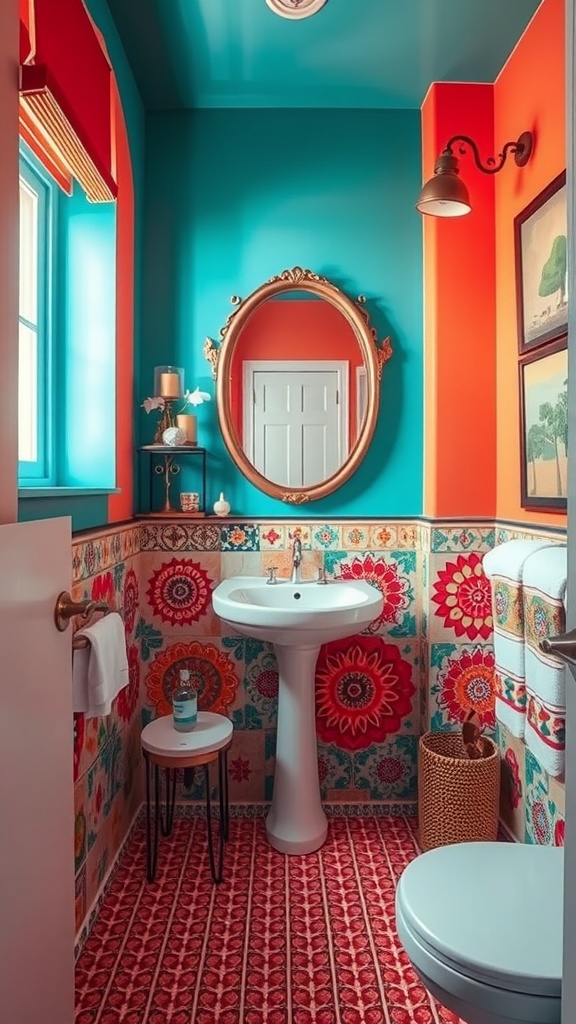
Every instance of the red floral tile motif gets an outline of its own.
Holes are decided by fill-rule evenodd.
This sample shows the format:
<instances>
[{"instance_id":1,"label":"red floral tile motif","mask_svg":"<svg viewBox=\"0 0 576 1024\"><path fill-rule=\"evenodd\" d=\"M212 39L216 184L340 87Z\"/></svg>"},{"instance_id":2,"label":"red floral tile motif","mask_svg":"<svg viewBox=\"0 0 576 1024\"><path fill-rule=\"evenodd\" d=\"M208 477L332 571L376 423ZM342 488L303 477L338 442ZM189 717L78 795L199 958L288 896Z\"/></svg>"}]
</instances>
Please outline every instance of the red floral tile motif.
<instances>
[{"instance_id":1,"label":"red floral tile motif","mask_svg":"<svg viewBox=\"0 0 576 1024\"><path fill-rule=\"evenodd\" d=\"M138 647L134 644L129 646L127 652L129 681L127 686L120 691L117 698L117 708L119 716L123 721L129 721L137 706L139 693L140 661Z\"/></svg>"},{"instance_id":2,"label":"red floral tile motif","mask_svg":"<svg viewBox=\"0 0 576 1024\"><path fill-rule=\"evenodd\" d=\"M555 824L554 831L554 846L564 846L565 836L565 821L562 819L558 819Z\"/></svg>"},{"instance_id":3,"label":"red floral tile motif","mask_svg":"<svg viewBox=\"0 0 576 1024\"><path fill-rule=\"evenodd\" d=\"M237 782L248 781L252 772L249 761L238 757L238 758L231 760L229 766L229 774L232 779Z\"/></svg>"},{"instance_id":4,"label":"red floral tile motif","mask_svg":"<svg viewBox=\"0 0 576 1024\"><path fill-rule=\"evenodd\" d=\"M335 743L346 751L363 749L398 731L403 717L411 712L412 705L411 698L415 691L412 681L412 666L403 660L397 646L383 642L379 637L358 636L334 642L321 648L316 670L316 715L318 736L325 743Z\"/></svg>"},{"instance_id":5,"label":"red floral tile motif","mask_svg":"<svg viewBox=\"0 0 576 1024\"><path fill-rule=\"evenodd\" d=\"M104 601L112 608L115 602L115 588L113 576L111 572L106 572L94 578L92 583L91 592L92 601Z\"/></svg>"},{"instance_id":6,"label":"red floral tile motif","mask_svg":"<svg viewBox=\"0 0 576 1024\"><path fill-rule=\"evenodd\" d=\"M174 558L169 563L165 563L159 570L153 573L147 595L150 604L155 614L172 625L183 626L199 619L206 610L210 600L211 582L207 574L198 563Z\"/></svg>"},{"instance_id":7,"label":"red floral tile motif","mask_svg":"<svg viewBox=\"0 0 576 1024\"><path fill-rule=\"evenodd\" d=\"M190 673L190 679L198 694L198 702L201 710L225 713L228 706L233 703L238 682L235 667L226 654L211 644L205 644L193 641L189 643L177 642L157 655L150 668L146 682L148 700L155 707L158 717L172 713L172 694L179 679L180 669L187 669Z\"/></svg>"},{"instance_id":8,"label":"red floral tile motif","mask_svg":"<svg viewBox=\"0 0 576 1024\"><path fill-rule=\"evenodd\" d=\"M472 641L479 636L485 640L489 638L492 632L491 595L490 584L483 572L481 556L476 553L458 555L456 562L447 562L445 569L439 571L437 580L434 584L435 593L431 600L439 606L434 614L444 618L444 627L454 630L457 637L465 636Z\"/></svg>"},{"instance_id":9,"label":"red floral tile motif","mask_svg":"<svg viewBox=\"0 0 576 1024\"><path fill-rule=\"evenodd\" d=\"M438 682L440 689L438 700L439 704L446 709L451 722L463 722L469 711L475 711L479 716L481 724L490 728L495 727L495 703L496 689L493 653L478 646L471 651L465 650L457 657L447 659L447 668L438 671Z\"/></svg>"},{"instance_id":10,"label":"red floral tile motif","mask_svg":"<svg viewBox=\"0 0 576 1024\"><path fill-rule=\"evenodd\" d=\"M78 777L79 766L83 748L85 731L85 717L83 713L75 713L73 717L74 741L73 756L74 760L73 769L73 776L75 782Z\"/></svg>"},{"instance_id":11,"label":"red floral tile motif","mask_svg":"<svg viewBox=\"0 0 576 1024\"><path fill-rule=\"evenodd\" d=\"M534 838L537 844L547 845L550 843L551 833L550 821L545 807L542 801L538 800L532 805L531 814Z\"/></svg>"},{"instance_id":12,"label":"red floral tile motif","mask_svg":"<svg viewBox=\"0 0 576 1024\"><path fill-rule=\"evenodd\" d=\"M135 623L135 619L138 607L139 594L137 577L133 569L129 569L126 575L124 583L123 600L123 607L125 628L127 635L133 631Z\"/></svg>"},{"instance_id":13,"label":"red floral tile motif","mask_svg":"<svg viewBox=\"0 0 576 1024\"><path fill-rule=\"evenodd\" d=\"M515 809L519 805L522 793L522 787L518 762L515 752L509 747L505 753L502 763L503 770L508 783L507 787L508 799L511 809Z\"/></svg>"},{"instance_id":14,"label":"red floral tile motif","mask_svg":"<svg viewBox=\"0 0 576 1024\"><path fill-rule=\"evenodd\" d=\"M362 579L371 583L381 591L384 601L382 613L378 620L372 624L372 628L380 622L388 622L395 623L401 621L401 613L407 610L410 604L409 589L409 580L405 577L401 577L395 564L386 562L383 558L375 558L371 554L355 557L350 564L345 563L341 565L339 578L355 580Z\"/></svg>"}]
</instances>

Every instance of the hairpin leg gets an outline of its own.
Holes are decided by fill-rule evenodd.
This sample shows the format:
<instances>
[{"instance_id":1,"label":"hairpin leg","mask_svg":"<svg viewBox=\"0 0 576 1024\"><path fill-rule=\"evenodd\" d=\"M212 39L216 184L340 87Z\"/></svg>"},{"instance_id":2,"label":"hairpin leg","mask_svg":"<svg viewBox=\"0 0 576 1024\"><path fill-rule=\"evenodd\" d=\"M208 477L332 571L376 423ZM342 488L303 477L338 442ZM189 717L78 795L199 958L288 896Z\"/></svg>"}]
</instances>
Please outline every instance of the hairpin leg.
<instances>
[{"instance_id":1,"label":"hairpin leg","mask_svg":"<svg viewBox=\"0 0 576 1024\"><path fill-rule=\"evenodd\" d=\"M158 766L153 764L154 784L154 826L152 831L151 809L150 776L151 767L149 757L145 751L146 781L146 840L147 862L147 878L149 882L155 881L158 846L159 780Z\"/></svg>"},{"instance_id":2,"label":"hairpin leg","mask_svg":"<svg viewBox=\"0 0 576 1024\"><path fill-rule=\"evenodd\" d=\"M169 836L171 832L173 823L175 803L176 782L177 776L176 769L165 768L164 774L165 778L166 814L165 820L159 808L161 828L163 836Z\"/></svg>"}]
</instances>

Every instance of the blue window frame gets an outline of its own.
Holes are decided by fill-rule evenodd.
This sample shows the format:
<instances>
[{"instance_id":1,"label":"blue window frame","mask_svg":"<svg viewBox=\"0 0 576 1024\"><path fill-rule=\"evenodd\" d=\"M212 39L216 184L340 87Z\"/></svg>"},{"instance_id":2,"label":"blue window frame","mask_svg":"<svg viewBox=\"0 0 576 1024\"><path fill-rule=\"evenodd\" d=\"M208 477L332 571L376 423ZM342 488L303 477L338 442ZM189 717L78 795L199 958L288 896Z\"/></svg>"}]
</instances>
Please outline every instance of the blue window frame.
<instances>
[{"instance_id":1,"label":"blue window frame","mask_svg":"<svg viewBox=\"0 0 576 1024\"><path fill-rule=\"evenodd\" d=\"M54 482L54 440L52 427L54 354L53 347L54 330L55 248L55 227L57 212L57 187L23 142L20 151L20 226L19 293L19 484L48 485Z\"/></svg>"}]
</instances>

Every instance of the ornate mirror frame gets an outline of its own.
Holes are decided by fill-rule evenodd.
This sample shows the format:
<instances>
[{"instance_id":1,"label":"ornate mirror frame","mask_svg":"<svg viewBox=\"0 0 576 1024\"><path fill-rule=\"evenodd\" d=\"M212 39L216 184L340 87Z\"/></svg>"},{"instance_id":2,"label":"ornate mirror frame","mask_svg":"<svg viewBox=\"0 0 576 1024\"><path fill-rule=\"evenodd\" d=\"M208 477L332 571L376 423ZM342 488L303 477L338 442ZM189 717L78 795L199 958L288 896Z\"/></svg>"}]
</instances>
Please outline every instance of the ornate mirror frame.
<instances>
[{"instance_id":1,"label":"ornate mirror frame","mask_svg":"<svg viewBox=\"0 0 576 1024\"><path fill-rule=\"evenodd\" d=\"M230 301L237 307L229 316L220 333L221 343L217 344L208 337L204 345L204 355L211 364L213 376L217 382L216 395L219 423L225 444L237 467L253 485L268 495L288 503L302 504L331 494L351 477L365 457L376 427L379 405L379 389L383 366L393 353L389 337L384 338L379 349L376 330L370 325L368 313L363 307L366 298L360 295L355 303L329 280L311 271L297 267L284 271L256 289L243 301L235 295ZM334 474L315 485L288 490L285 486L275 483L262 475L245 455L232 418L229 391L231 363L235 348L243 328L256 308L269 299L293 290L307 292L332 304L345 317L352 329L359 344L366 369L366 414L356 440L346 460Z\"/></svg>"}]
</instances>

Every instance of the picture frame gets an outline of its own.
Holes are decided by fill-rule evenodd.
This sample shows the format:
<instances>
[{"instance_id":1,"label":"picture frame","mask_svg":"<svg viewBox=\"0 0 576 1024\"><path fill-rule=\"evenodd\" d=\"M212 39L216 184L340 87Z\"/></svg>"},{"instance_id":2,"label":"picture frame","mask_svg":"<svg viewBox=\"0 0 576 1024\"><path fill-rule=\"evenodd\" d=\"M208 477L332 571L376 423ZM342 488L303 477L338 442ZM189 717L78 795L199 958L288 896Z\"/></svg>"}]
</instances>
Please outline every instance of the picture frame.
<instances>
[{"instance_id":1,"label":"picture frame","mask_svg":"<svg viewBox=\"0 0 576 1024\"><path fill-rule=\"evenodd\" d=\"M518 350L521 355L563 336L567 332L568 314L567 273L567 208L566 175L564 170L514 219L515 259L518 338Z\"/></svg>"},{"instance_id":2,"label":"picture frame","mask_svg":"<svg viewBox=\"0 0 576 1024\"><path fill-rule=\"evenodd\" d=\"M533 353L519 363L521 476L521 506L526 509L555 510L567 508L567 431L568 427L567 386L568 367L567 356L567 335Z\"/></svg>"}]
</instances>

